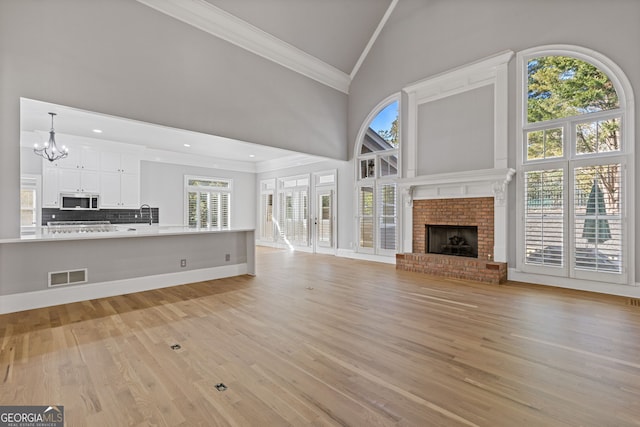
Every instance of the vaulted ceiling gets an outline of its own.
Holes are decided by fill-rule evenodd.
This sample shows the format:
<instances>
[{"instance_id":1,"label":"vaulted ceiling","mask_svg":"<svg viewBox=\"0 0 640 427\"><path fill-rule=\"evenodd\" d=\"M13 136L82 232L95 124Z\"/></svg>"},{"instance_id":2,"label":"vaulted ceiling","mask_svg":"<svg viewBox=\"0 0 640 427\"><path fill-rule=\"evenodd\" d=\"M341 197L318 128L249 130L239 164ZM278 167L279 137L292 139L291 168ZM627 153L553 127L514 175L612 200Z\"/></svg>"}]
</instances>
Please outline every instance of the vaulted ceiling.
<instances>
[{"instance_id":1,"label":"vaulted ceiling","mask_svg":"<svg viewBox=\"0 0 640 427\"><path fill-rule=\"evenodd\" d=\"M394 8L398 0L137 0L141 3L175 18L342 92L348 93L350 83ZM37 131L46 136L50 124L47 112L51 111L59 114L56 122L60 131L72 135L111 140L153 148L254 163L286 158L309 163L313 156L302 156L283 150L207 135L192 133L79 110L63 106L22 99L22 131ZM105 129L100 136L91 131L96 128ZM176 139L188 142L187 146L174 144ZM31 146L32 140L24 140L23 145Z\"/></svg>"},{"instance_id":2,"label":"vaulted ceiling","mask_svg":"<svg viewBox=\"0 0 640 427\"><path fill-rule=\"evenodd\" d=\"M139 2L184 22L340 91L348 93L349 85L399 0L155 0L138 0Z\"/></svg>"},{"instance_id":3,"label":"vaulted ceiling","mask_svg":"<svg viewBox=\"0 0 640 427\"><path fill-rule=\"evenodd\" d=\"M351 73L363 52L390 4L392 0L218 0L207 0L207 2L276 37L338 69L347 74Z\"/></svg>"}]
</instances>

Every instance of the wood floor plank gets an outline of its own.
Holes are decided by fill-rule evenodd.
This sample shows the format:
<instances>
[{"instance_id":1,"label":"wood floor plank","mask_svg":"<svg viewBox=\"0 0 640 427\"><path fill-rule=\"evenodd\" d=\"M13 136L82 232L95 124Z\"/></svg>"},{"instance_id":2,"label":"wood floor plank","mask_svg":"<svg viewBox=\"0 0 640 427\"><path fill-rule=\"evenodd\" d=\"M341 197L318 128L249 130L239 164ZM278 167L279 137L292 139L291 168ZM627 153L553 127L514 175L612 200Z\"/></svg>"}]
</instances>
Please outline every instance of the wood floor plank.
<instances>
[{"instance_id":1,"label":"wood floor plank","mask_svg":"<svg viewBox=\"0 0 640 427\"><path fill-rule=\"evenodd\" d=\"M623 298L517 283L496 286L398 271L391 265L258 247L256 276L241 276L4 315L0 316L0 405L63 404L68 426L484 426L491 427L512 426L640 426L640 308L627 306ZM227 391L217 391L217 383L225 383Z\"/></svg>"}]
</instances>

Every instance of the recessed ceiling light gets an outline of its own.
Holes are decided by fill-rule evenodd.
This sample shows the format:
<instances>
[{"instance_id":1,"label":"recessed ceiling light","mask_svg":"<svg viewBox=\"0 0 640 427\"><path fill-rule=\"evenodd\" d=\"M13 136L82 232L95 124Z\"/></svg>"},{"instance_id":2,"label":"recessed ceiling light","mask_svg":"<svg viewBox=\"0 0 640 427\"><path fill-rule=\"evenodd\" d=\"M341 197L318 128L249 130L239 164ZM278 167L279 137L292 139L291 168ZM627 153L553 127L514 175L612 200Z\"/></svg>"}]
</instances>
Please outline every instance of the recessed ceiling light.
<instances>
[{"instance_id":1,"label":"recessed ceiling light","mask_svg":"<svg viewBox=\"0 0 640 427\"><path fill-rule=\"evenodd\" d=\"M250 158L254 158L256 156L254 154L250 154L249 156Z\"/></svg>"},{"instance_id":2,"label":"recessed ceiling light","mask_svg":"<svg viewBox=\"0 0 640 427\"><path fill-rule=\"evenodd\" d=\"M185 148L186 147L191 147L191 145L189 144L185 144L187 143L183 144Z\"/></svg>"},{"instance_id":3,"label":"recessed ceiling light","mask_svg":"<svg viewBox=\"0 0 640 427\"><path fill-rule=\"evenodd\" d=\"M96 133L102 133L103 131L99 129L93 129L93 132Z\"/></svg>"}]
</instances>

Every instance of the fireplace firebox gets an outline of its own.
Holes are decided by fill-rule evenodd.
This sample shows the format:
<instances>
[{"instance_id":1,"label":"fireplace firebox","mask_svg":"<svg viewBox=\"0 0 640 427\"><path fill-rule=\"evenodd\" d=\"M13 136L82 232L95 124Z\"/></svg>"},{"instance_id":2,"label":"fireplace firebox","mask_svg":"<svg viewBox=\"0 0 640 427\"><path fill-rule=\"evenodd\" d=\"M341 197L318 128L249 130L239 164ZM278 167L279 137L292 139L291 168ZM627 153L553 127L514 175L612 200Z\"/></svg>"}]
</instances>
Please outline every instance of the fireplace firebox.
<instances>
[{"instance_id":1,"label":"fireplace firebox","mask_svg":"<svg viewBox=\"0 0 640 427\"><path fill-rule=\"evenodd\" d=\"M425 231L426 253L478 258L478 226L445 225L433 225L425 224Z\"/></svg>"}]
</instances>

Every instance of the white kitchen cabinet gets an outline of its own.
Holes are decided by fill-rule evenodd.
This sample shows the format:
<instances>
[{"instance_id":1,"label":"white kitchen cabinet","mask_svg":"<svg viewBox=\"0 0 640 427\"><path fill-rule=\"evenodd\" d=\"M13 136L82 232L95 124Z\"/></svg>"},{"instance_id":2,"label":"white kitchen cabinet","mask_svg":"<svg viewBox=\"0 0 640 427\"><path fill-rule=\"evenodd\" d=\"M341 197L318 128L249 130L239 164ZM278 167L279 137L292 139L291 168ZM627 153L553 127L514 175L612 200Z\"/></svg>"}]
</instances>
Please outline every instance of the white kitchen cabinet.
<instances>
[{"instance_id":1,"label":"white kitchen cabinet","mask_svg":"<svg viewBox=\"0 0 640 427\"><path fill-rule=\"evenodd\" d=\"M120 207L121 201L121 173L113 173L103 172L101 175L101 181L100 204L101 207L114 207L116 208Z\"/></svg>"},{"instance_id":2,"label":"white kitchen cabinet","mask_svg":"<svg viewBox=\"0 0 640 427\"><path fill-rule=\"evenodd\" d=\"M101 177L101 197L100 204L101 208L139 208L139 175L116 172L102 172Z\"/></svg>"},{"instance_id":3,"label":"white kitchen cabinet","mask_svg":"<svg viewBox=\"0 0 640 427\"><path fill-rule=\"evenodd\" d=\"M100 156L101 197L100 206L106 208L139 208L139 156L136 154L111 151L102 151Z\"/></svg>"},{"instance_id":4,"label":"white kitchen cabinet","mask_svg":"<svg viewBox=\"0 0 640 427\"><path fill-rule=\"evenodd\" d=\"M69 147L69 157L52 162L43 159L43 207L54 208L59 208L59 196L60 192L100 194L99 204L101 208L138 208L140 196L139 180L140 160L140 153L130 152L107 151L81 145Z\"/></svg>"},{"instance_id":5,"label":"white kitchen cabinet","mask_svg":"<svg viewBox=\"0 0 640 427\"><path fill-rule=\"evenodd\" d=\"M122 153L105 151L105 152L100 153L100 171L110 173L124 173L138 175L139 173L139 156L131 153Z\"/></svg>"},{"instance_id":6,"label":"white kitchen cabinet","mask_svg":"<svg viewBox=\"0 0 640 427\"><path fill-rule=\"evenodd\" d=\"M139 158L138 154L106 151L100 152L101 190L101 197L100 206L106 208L139 208Z\"/></svg>"},{"instance_id":7,"label":"white kitchen cabinet","mask_svg":"<svg viewBox=\"0 0 640 427\"><path fill-rule=\"evenodd\" d=\"M59 192L66 192L98 193L100 192L100 181L99 172L97 171L82 169L64 169L60 168L59 173Z\"/></svg>"},{"instance_id":8,"label":"white kitchen cabinet","mask_svg":"<svg viewBox=\"0 0 640 427\"><path fill-rule=\"evenodd\" d=\"M134 208L139 208L140 204L140 193L139 174L133 174L123 173L121 176L121 202L123 207Z\"/></svg>"},{"instance_id":9,"label":"white kitchen cabinet","mask_svg":"<svg viewBox=\"0 0 640 427\"><path fill-rule=\"evenodd\" d=\"M42 199L42 206L48 208L59 208L59 174L60 170L58 167L49 165L49 166L43 164L43 176Z\"/></svg>"},{"instance_id":10,"label":"white kitchen cabinet","mask_svg":"<svg viewBox=\"0 0 640 427\"><path fill-rule=\"evenodd\" d=\"M69 153L67 157L58 161L59 167L66 169L68 169L98 171L100 168L100 152L97 150L89 147L72 145L68 147L69 149Z\"/></svg>"}]
</instances>

